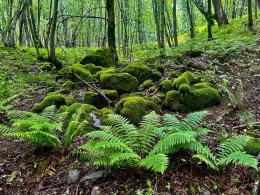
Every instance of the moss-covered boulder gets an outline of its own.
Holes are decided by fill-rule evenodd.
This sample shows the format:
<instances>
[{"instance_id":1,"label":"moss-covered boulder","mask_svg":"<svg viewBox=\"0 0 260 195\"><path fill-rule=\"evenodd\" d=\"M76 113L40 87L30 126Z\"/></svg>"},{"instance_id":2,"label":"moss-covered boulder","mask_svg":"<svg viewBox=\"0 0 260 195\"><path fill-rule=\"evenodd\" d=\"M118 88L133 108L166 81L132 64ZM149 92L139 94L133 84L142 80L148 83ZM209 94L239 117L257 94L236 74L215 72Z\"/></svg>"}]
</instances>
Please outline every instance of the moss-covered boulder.
<instances>
[{"instance_id":1,"label":"moss-covered boulder","mask_svg":"<svg viewBox=\"0 0 260 195\"><path fill-rule=\"evenodd\" d=\"M85 67L85 68L90 71L90 73L94 75L95 74L99 71L103 70L104 68L100 66L96 66L95 64L87 64L83 66Z\"/></svg>"},{"instance_id":2,"label":"moss-covered boulder","mask_svg":"<svg viewBox=\"0 0 260 195\"><path fill-rule=\"evenodd\" d=\"M94 76L96 79L100 80L102 74L115 73L119 72L115 69L117 68L111 67L109 68L105 68L102 70L97 72Z\"/></svg>"},{"instance_id":3,"label":"moss-covered boulder","mask_svg":"<svg viewBox=\"0 0 260 195\"><path fill-rule=\"evenodd\" d=\"M90 71L83 66L85 65L79 64L75 64L71 66L72 74L73 72L72 76L73 80L79 80L79 78L75 75L77 75L82 79L85 81L91 81L92 78L91 75Z\"/></svg>"},{"instance_id":4,"label":"moss-covered boulder","mask_svg":"<svg viewBox=\"0 0 260 195\"><path fill-rule=\"evenodd\" d=\"M93 91L90 91L86 92L84 100L85 103L88 104L92 105L100 109L100 108L104 108L104 107L108 106L108 101L100 94ZM103 89L102 92L104 95L112 101L113 101L117 100L118 96L117 91L115 90Z\"/></svg>"},{"instance_id":5,"label":"moss-covered boulder","mask_svg":"<svg viewBox=\"0 0 260 195\"><path fill-rule=\"evenodd\" d=\"M194 111L204 109L209 107L215 105L219 104L221 100L220 94L218 92L211 84L205 83L199 83L192 85L184 84L180 85L179 90L173 90L169 91L166 95L165 102L165 106L171 110L175 111L186 112Z\"/></svg>"},{"instance_id":6,"label":"moss-covered boulder","mask_svg":"<svg viewBox=\"0 0 260 195\"><path fill-rule=\"evenodd\" d=\"M245 151L250 154L255 155L259 154L260 150L260 138L250 138L249 142L248 143L245 148Z\"/></svg>"},{"instance_id":7,"label":"moss-covered boulder","mask_svg":"<svg viewBox=\"0 0 260 195\"><path fill-rule=\"evenodd\" d=\"M152 70L150 78L154 81L159 81L162 77L162 73L156 70Z\"/></svg>"},{"instance_id":8,"label":"moss-covered boulder","mask_svg":"<svg viewBox=\"0 0 260 195\"><path fill-rule=\"evenodd\" d=\"M139 84L144 82L146 80L151 78L151 72L147 66L145 64L141 63L135 63L128 65L124 70L123 68L123 72L129 73L131 75L137 78L137 79L139 83Z\"/></svg>"},{"instance_id":9,"label":"moss-covered boulder","mask_svg":"<svg viewBox=\"0 0 260 195\"><path fill-rule=\"evenodd\" d=\"M102 125L109 125L109 118L108 118L110 114L114 114L114 111L111 109L106 107L100 110L100 111L102 115Z\"/></svg>"},{"instance_id":10,"label":"moss-covered boulder","mask_svg":"<svg viewBox=\"0 0 260 195\"><path fill-rule=\"evenodd\" d=\"M83 121L85 126L93 126L94 122L95 122L92 117L91 113L92 113L99 117L101 116L100 112L97 108L93 106L88 104L74 103L66 109L64 116L64 122L65 126L67 126L73 121L77 121L78 125L80 125Z\"/></svg>"},{"instance_id":11,"label":"moss-covered boulder","mask_svg":"<svg viewBox=\"0 0 260 195\"><path fill-rule=\"evenodd\" d=\"M62 78L71 79L72 77L72 71L71 66L66 66L64 67L60 70L57 72L57 76L58 78Z\"/></svg>"},{"instance_id":12,"label":"moss-covered boulder","mask_svg":"<svg viewBox=\"0 0 260 195\"><path fill-rule=\"evenodd\" d=\"M61 94L53 93L51 93L45 97L41 102L37 104L32 108L32 112L39 113L40 113L46 108L52 105L56 105L57 108L60 108L60 106L65 105L67 105L66 98Z\"/></svg>"},{"instance_id":13,"label":"moss-covered boulder","mask_svg":"<svg viewBox=\"0 0 260 195\"><path fill-rule=\"evenodd\" d=\"M120 100L116 105L116 107L115 112L129 119L132 123L137 124L141 121L142 117L147 114L151 111L153 111L153 110L157 112L159 111L159 107L153 102L142 97L136 96L130 96Z\"/></svg>"},{"instance_id":14,"label":"moss-covered boulder","mask_svg":"<svg viewBox=\"0 0 260 195\"><path fill-rule=\"evenodd\" d=\"M153 81L150 79L145 81L138 87L139 92L140 91L142 91L147 89L151 87L152 85L153 87Z\"/></svg>"},{"instance_id":15,"label":"moss-covered boulder","mask_svg":"<svg viewBox=\"0 0 260 195\"><path fill-rule=\"evenodd\" d=\"M84 64L95 64L96 66L109 67L113 66L115 64L114 61L117 61L114 56L110 49L108 48L100 48L96 50L92 52L91 52L84 57L84 59L79 63Z\"/></svg>"},{"instance_id":16,"label":"moss-covered boulder","mask_svg":"<svg viewBox=\"0 0 260 195\"><path fill-rule=\"evenodd\" d=\"M186 84L188 85L198 82L199 79L198 76L193 73L189 71L188 71L186 72L185 72L182 74L176 79L175 80L173 84L174 89L179 90L179 88L182 84Z\"/></svg>"},{"instance_id":17,"label":"moss-covered boulder","mask_svg":"<svg viewBox=\"0 0 260 195\"><path fill-rule=\"evenodd\" d=\"M166 92L172 90L173 82L172 81L167 79L168 80L163 80L160 84L160 86L161 90Z\"/></svg>"},{"instance_id":18,"label":"moss-covered boulder","mask_svg":"<svg viewBox=\"0 0 260 195\"><path fill-rule=\"evenodd\" d=\"M57 88L57 83L53 81L52 81L48 83L48 92L52 92L56 90Z\"/></svg>"},{"instance_id":19,"label":"moss-covered boulder","mask_svg":"<svg viewBox=\"0 0 260 195\"><path fill-rule=\"evenodd\" d=\"M75 85L72 81L68 80L70 81L66 81L62 86L60 92L65 94L70 92L70 91L74 89Z\"/></svg>"},{"instance_id":20,"label":"moss-covered boulder","mask_svg":"<svg viewBox=\"0 0 260 195\"><path fill-rule=\"evenodd\" d=\"M103 73L100 75L100 79L102 87L105 88L109 89L113 89L117 90L121 92L132 92L136 90L138 85L138 82L136 78L131 75L127 73Z\"/></svg>"},{"instance_id":21,"label":"moss-covered boulder","mask_svg":"<svg viewBox=\"0 0 260 195\"><path fill-rule=\"evenodd\" d=\"M54 67L53 64L52 64L48 62L44 62L39 65L39 66L42 71L47 71L45 72L49 71L52 71Z\"/></svg>"}]
</instances>

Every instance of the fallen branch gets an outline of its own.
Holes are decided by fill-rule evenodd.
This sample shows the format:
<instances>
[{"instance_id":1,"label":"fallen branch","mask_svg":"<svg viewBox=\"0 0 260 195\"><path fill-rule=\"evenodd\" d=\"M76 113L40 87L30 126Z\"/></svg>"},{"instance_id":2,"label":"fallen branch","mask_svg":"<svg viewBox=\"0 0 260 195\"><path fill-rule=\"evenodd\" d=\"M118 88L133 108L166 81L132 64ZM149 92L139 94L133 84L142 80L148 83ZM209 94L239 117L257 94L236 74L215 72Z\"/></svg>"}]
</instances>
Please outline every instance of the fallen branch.
<instances>
[{"instance_id":1,"label":"fallen branch","mask_svg":"<svg viewBox=\"0 0 260 195\"><path fill-rule=\"evenodd\" d=\"M260 121L256 122L255 122L247 124L236 126L231 129L236 130L241 130L247 128L249 125L249 127L252 126L260 126Z\"/></svg>"},{"instance_id":2,"label":"fallen branch","mask_svg":"<svg viewBox=\"0 0 260 195\"><path fill-rule=\"evenodd\" d=\"M94 85L91 85L91 84L87 82L78 75L75 73L74 73L77 78L79 79L90 88L102 96L108 103L109 108L111 108L111 107L113 103L114 102L110 100L102 91L103 90L100 90L93 82L92 84Z\"/></svg>"}]
</instances>

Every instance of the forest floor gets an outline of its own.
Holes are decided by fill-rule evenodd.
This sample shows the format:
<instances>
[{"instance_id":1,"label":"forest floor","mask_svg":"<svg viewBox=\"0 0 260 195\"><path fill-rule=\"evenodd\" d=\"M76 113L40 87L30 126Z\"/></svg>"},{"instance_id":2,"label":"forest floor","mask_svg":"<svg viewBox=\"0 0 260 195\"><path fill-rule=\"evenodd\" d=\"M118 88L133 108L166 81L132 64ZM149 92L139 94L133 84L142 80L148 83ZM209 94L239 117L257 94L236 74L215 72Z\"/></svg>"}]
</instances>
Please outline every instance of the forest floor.
<instances>
[{"instance_id":1,"label":"forest floor","mask_svg":"<svg viewBox=\"0 0 260 195\"><path fill-rule=\"evenodd\" d=\"M173 162L167 171L163 176L142 171L120 170L110 170L100 179L94 182L86 183L78 182L74 184L67 184L69 170L77 169L80 173L80 178L86 176L90 173L97 173L98 169L89 165L85 162L80 161L71 155L61 150L51 151L53 152L43 150L39 151L31 150L33 145L13 139L0 138L0 194L113 194L134 194L142 192L164 194L240 194L251 194L255 184L256 176L255 172L248 168L236 167L226 167L217 172L210 170L204 165L195 160L188 154L184 154L180 157L176 156L172 156ZM257 43L250 46L238 55L232 55L224 59L206 53L194 58L187 55L181 57L184 63L190 61L202 68L201 72L205 71L203 67L214 64L214 68L213 72L208 72L218 83L224 77L231 81L233 90L236 91L236 83L237 79L243 80L244 90L244 97L240 106L235 109L228 105L229 103L228 98L224 95L221 105L216 106L209 109L210 115L206 121L212 131L207 137L207 141L212 148L216 145L220 137L224 137L228 134L239 134L247 129L245 125L254 116L255 121L260 121L260 44L258 39ZM36 62L32 67L21 68L19 62L28 59L15 51L6 51L1 47L1 65L9 64L13 64L14 72L9 76L12 78L19 74L25 77L32 77L22 84L17 83L12 84L19 96L13 103L16 109L29 111L35 103L40 101L47 93L47 81L54 79L53 75L46 73L39 73ZM169 64L173 62L174 57L167 57L160 62ZM194 69L191 66L187 69ZM249 116L248 120L243 119ZM0 120L4 120L3 115ZM36 78L38 81L34 82Z\"/></svg>"}]
</instances>

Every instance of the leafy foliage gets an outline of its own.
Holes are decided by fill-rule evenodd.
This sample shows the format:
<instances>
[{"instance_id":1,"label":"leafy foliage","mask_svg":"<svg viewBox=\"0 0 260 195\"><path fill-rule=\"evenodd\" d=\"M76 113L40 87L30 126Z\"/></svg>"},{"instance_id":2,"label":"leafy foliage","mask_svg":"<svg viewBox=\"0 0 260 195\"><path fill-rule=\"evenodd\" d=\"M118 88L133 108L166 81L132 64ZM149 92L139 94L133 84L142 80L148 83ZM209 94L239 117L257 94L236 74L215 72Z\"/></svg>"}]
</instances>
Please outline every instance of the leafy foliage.
<instances>
[{"instance_id":1,"label":"leafy foliage","mask_svg":"<svg viewBox=\"0 0 260 195\"><path fill-rule=\"evenodd\" d=\"M56 133L57 131L61 131L62 127L61 121L59 122L54 105L45 109L41 114L37 114L29 112L17 111L15 110L8 113L9 119L10 117L13 123L11 128L1 125L0 130L0 134L7 137L12 137L19 138L23 140L27 140L33 143L37 146L42 146L57 147L61 145L61 142L58 137Z\"/></svg>"}]
</instances>

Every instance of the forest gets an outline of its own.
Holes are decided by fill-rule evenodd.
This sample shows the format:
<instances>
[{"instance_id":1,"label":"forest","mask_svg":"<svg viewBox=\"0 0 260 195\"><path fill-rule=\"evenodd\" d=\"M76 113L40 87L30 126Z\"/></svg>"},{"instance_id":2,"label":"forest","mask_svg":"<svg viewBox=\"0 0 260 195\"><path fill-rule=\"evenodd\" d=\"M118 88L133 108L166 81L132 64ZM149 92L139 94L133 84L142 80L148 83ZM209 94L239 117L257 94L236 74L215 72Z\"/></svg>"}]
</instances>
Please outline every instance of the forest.
<instances>
[{"instance_id":1,"label":"forest","mask_svg":"<svg viewBox=\"0 0 260 195\"><path fill-rule=\"evenodd\" d=\"M239 195L260 194L260 4L260 0L0 0L0 194L7 195L19 194L104 195L108 194L115 195L125 194L148 195L160 194L165 195Z\"/></svg>"}]
</instances>

